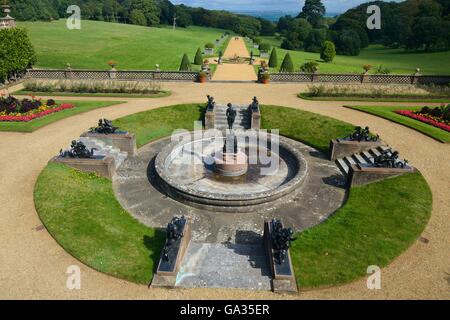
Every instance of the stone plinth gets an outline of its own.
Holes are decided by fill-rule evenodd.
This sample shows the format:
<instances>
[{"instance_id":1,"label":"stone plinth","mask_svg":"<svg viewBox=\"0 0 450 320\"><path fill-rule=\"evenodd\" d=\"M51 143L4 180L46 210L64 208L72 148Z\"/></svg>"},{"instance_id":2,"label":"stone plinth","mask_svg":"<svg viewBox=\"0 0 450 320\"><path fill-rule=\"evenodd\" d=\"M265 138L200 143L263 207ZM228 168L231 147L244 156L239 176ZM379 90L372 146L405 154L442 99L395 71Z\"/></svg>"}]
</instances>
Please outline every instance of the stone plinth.
<instances>
[{"instance_id":1,"label":"stone plinth","mask_svg":"<svg viewBox=\"0 0 450 320\"><path fill-rule=\"evenodd\" d=\"M170 244L169 261L164 260L161 254L157 270L151 284L152 287L175 287L176 281L176 277L184 258L188 247L191 240L191 222L189 218L186 218L186 223L183 230L183 236L174 243Z\"/></svg>"},{"instance_id":2,"label":"stone plinth","mask_svg":"<svg viewBox=\"0 0 450 320\"><path fill-rule=\"evenodd\" d=\"M264 245L266 249L267 256L269 265L272 273L272 291L279 293L294 293L298 292L294 271L289 249L285 260L282 264L278 264L275 260L274 255L274 250L272 246L272 234L271 223L266 221L264 224Z\"/></svg>"},{"instance_id":3,"label":"stone plinth","mask_svg":"<svg viewBox=\"0 0 450 320\"><path fill-rule=\"evenodd\" d=\"M65 158L58 156L49 161L53 162L62 163L69 166L84 172L92 173L96 173L106 178L110 179L114 176L116 168L115 167L115 162L114 158L110 157L95 157L91 159L73 158L69 157Z\"/></svg>"},{"instance_id":4,"label":"stone plinth","mask_svg":"<svg viewBox=\"0 0 450 320\"><path fill-rule=\"evenodd\" d=\"M414 168L408 166L404 168L383 168L367 166L363 166L359 164L350 166L349 177L349 185L352 186L364 185L391 177L402 175L402 174L415 172Z\"/></svg>"},{"instance_id":5,"label":"stone plinth","mask_svg":"<svg viewBox=\"0 0 450 320\"><path fill-rule=\"evenodd\" d=\"M261 126L261 115L260 111L256 112L252 112L251 123L251 129L256 130L260 130Z\"/></svg>"},{"instance_id":6,"label":"stone plinth","mask_svg":"<svg viewBox=\"0 0 450 320\"><path fill-rule=\"evenodd\" d=\"M205 116L205 126L206 130L213 129L215 128L215 114L214 110L207 110Z\"/></svg>"},{"instance_id":7,"label":"stone plinth","mask_svg":"<svg viewBox=\"0 0 450 320\"><path fill-rule=\"evenodd\" d=\"M134 156L137 154L136 139L134 133L125 133L103 134L87 132L81 135L81 137L86 137L96 139L104 142L109 145L111 145L119 149L123 152L127 152L129 156Z\"/></svg>"},{"instance_id":8,"label":"stone plinth","mask_svg":"<svg viewBox=\"0 0 450 320\"><path fill-rule=\"evenodd\" d=\"M238 152L237 154L231 153L219 153L218 157L215 160L215 169L217 173L223 176L228 177L236 177L241 176L247 173L248 167L248 159L246 155L242 152Z\"/></svg>"},{"instance_id":9,"label":"stone plinth","mask_svg":"<svg viewBox=\"0 0 450 320\"><path fill-rule=\"evenodd\" d=\"M379 147L383 145L382 141L360 141L362 142L354 141L350 141L339 139L333 139L330 143L330 160L334 161L334 160L355 154L370 150L370 149Z\"/></svg>"}]
</instances>

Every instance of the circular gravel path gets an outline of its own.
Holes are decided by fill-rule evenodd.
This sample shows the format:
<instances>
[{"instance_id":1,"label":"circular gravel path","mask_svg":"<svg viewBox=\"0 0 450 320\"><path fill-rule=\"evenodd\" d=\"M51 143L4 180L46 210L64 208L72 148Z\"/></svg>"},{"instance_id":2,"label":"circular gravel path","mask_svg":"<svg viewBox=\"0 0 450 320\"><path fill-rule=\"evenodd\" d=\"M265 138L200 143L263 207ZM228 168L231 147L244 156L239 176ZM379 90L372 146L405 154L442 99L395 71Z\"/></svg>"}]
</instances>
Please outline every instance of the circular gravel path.
<instances>
[{"instance_id":1,"label":"circular gravel path","mask_svg":"<svg viewBox=\"0 0 450 320\"><path fill-rule=\"evenodd\" d=\"M342 104L369 105L374 103L348 102L317 102L298 99L295 95L306 86L295 84L218 84L175 83L164 84L164 88L172 90L172 96L158 99L131 99L126 103L81 114L59 121L30 134L7 132L0 132L0 240L2 244L0 251L0 262L2 269L0 276L0 298L5 299L243 299L279 299L292 298L309 299L313 298L334 299L397 299L401 298L414 299L450 299L450 200L448 191L450 187L450 145L444 145L413 130L374 116L343 108ZM206 94L211 94L220 102L250 103L251 96L257 95L261 103L288 106L310 111L329 116L358 125L368 125L423 173L433 192L433 210L431 218L421 238L391 264L382 270L382 290L367 290L365 278L339 287L303 292L296 296L283 296L265 292L253 292L238 290L197 289L183 290L148 289L144 286L134 284L99 273L80 263L61 248L42 226L34 207L33 191L36 180L50 158L88 128L94 126L100 117L114 119L149 109L176 104L204 101ZM82 271L82 289L73 291L66 289L67 267L74 264L79 265ZM73 100L118 100L102 98L73 98ZM388 105L393 103L377 103Z\"/></svg>"}]
</instances>

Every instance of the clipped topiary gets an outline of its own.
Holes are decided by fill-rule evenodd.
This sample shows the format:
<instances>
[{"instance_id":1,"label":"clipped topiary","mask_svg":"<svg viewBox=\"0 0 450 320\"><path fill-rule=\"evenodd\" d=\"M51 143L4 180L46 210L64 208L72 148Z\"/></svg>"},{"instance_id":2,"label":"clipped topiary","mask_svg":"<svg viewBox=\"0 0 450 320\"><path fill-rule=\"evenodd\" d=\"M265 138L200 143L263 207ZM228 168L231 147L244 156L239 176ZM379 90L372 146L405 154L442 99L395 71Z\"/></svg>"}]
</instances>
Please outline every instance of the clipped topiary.
<instances>
[{"instance_id":1,"label":"clipped topiary","mask_svg":"<svg viewBox=\"0 0 450 320\"><path fill-rule=\"evenodd\" d=\"M301 71L307 73L315 73L319 68L319 64L315 61L310 61L305 63L300 67L300 69Z\"/></svg>"},{"instance_id":2,"label":"clipped topiary","mask_svg":"<svg viewBox=\"0 0 450 320\"><path fill-rule=\"evenodd\" d=\"M184 54L183 56L179 70L180 71L191 71L191 64L187 54Z\"/></svg>"},{"instance_id":3,"label":"clipped topiary","mask_svg":"<svg viewBox=\"0 0 450 320\"><path fill-rule=\"evenodd\" d=\"M195 56L194 63L196 65L202 65L203 61L203 57L202 52L200 48L198 48L198 49Z\"/></svg>"},{"instance_id":4,"label":"clipped topiary","mask_svg":"<svg viewBox=\"0 0 450 320\"><path fill-rule=\"evenodd\" d=\"M330 41L325 41L323 44L320 56L321 59L326 62L332 62L334 58L336 55L336 49L334 43Z\"/></svg>"},{"instance_id":5,"label":"clipped topiary","mask_svg":"<svg viewBox=\"0 0 450 320\"><path fill-rule=\"evenodd\" d=\"M269 67L274 68L278 67L278 60L276 48L273 48L273 49L270 56L269 63Z\"/></svg>"},{"instance_id":6,"label":"clipped topiary","mask_svg":"<svg viewBox=\"0 0 450 320\"><path fill-rule=\"evenodd\" d=\"M280 68L280 72L294 72L294 65L291 57L289 53L288 52L284 58L284 59Z\"/></svg>"}]
</instances>

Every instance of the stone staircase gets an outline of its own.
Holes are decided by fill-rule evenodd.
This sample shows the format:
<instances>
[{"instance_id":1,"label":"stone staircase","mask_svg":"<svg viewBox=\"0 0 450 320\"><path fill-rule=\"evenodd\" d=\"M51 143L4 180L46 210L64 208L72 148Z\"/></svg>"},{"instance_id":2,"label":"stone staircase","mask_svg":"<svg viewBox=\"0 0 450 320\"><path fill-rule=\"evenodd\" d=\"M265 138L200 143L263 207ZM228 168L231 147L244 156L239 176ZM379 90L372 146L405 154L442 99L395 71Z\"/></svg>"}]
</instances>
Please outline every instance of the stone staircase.
<instances>
[{"instance_id":1,"label":"stone staircase","mask_svg":"<svg viewBox=\"0 0 450 320\"><path fill-rule=\"evenodd\" d=\"M215 244L191 242L189 246L177 277L176 286L186 288L237 288L253 290L271 290L271 274L264 248L262 244Z\"/></svg>"},{"instance_id":2,"label":"stone staircase","mask_svg":"<svg viewBox=\"0 0 450 320\"><path fill-rule=\"evenodd\" d=\"M98 139L91 138L87 137L80 137L79 140L85 144L88 149L94 148L98 149L94 153L94 155L107 156L112 156L115 160L115 164L117 170L120 166L125 160L128 156L128 152L122 152L121 150Z\"/></svg>"},{"instance_id":3,"label":"stone staircase","mask_svg":"<svg viewBox=\"0 0 450 320\"><path fill-rule=\"evenodd\" d=\"M348 175L351 165L356 164L360 164L364 165L369 164L373 164L375 157L380 155L384 150L390 150L394 151L391 147L385 146L380 146L382 147L375 148L356 154L335 160L337 165L344 175Z\"/></svg>"},{"instance_id":4,"label":"stone staircase","mask_svg":"<svg viewBox=\"0 0 450 320\"><path fill-rule=\"evenodd\" d=\"M236 119L233 128L237 130L241 129L246 130L251 128L251 115L248 111L248 106L234 106L237 112ZM217 105L215 108L215 122L214 120L215 129L220 130L224 130L228 129L228 126L226 114L227 106Z\"/></svg>"}]
</instances>

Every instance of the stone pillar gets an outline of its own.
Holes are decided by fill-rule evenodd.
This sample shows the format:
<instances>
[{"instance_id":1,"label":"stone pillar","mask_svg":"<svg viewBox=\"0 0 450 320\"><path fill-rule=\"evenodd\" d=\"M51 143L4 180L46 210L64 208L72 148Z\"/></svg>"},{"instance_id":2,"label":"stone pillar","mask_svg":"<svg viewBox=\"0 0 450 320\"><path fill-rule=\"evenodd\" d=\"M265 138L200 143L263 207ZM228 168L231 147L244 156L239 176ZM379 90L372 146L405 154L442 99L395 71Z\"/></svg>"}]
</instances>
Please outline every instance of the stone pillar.
<instances>
[{"instance_id":1,"label":"stone pillar","mask_svg":"<svg viewBox=\"0 0 450 320\"><path fill-rule=\"evenodd\" d=\"M361 83L368 83L370 78L369 72L367 71L368 72L364 72L361 77Z\"/></svg>"},{"instance_id":2,"label":"stone pillar","mask_svg":"<svg viewBox=\"0 0 450 320\"><path fill-rule=\"evenodd\" d=\"M421 75L420 72L420 68L418 68L417 67L416 72L412 77L412 79L411 83L415 85L416 84L417 84Z\"/></svg>"},{"instance_id":3,"label":"stone pillar","mask_svg":"<svg viewBox=\"0 0 450 320\"><path fill-rule=\"evenodd\" d=\"M312 75L312 82L318 82L319 78L319 74L318 71L315 71Z\"/></svg>"}]
</instances>

